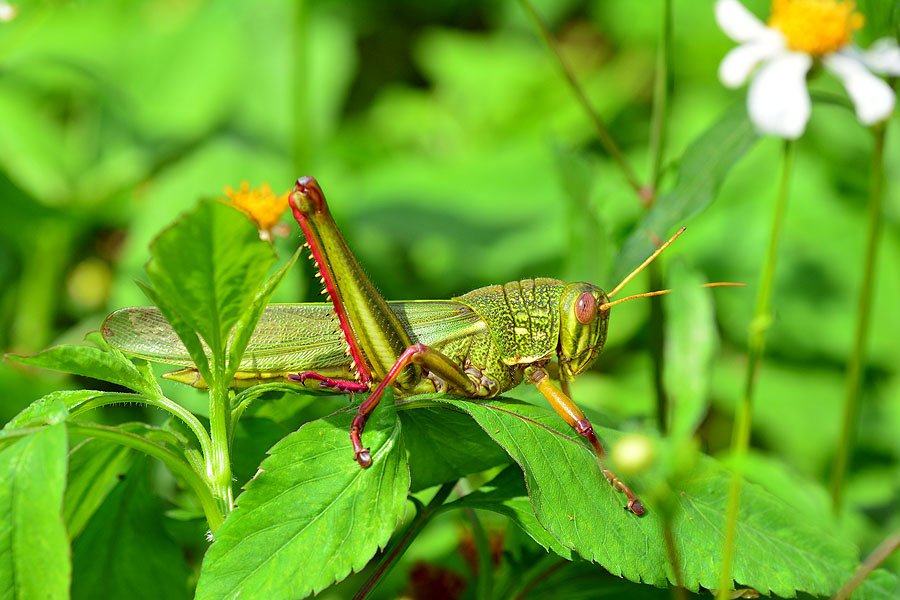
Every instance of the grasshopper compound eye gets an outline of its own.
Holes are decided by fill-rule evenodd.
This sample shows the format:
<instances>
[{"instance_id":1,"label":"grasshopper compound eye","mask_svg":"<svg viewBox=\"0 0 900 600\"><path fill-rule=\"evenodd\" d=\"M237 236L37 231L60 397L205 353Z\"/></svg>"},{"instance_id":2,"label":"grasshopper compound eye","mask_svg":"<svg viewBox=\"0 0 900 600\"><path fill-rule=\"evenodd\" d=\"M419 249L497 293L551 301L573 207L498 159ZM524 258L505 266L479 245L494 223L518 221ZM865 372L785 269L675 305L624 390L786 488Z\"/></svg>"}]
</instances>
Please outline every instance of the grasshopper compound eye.
<instances>
[{"instance_id":1,"label":"grasshopper compound eye","mask_svg":"<svg viewBox=\"0 0 900 600\"><path fill-rule=\"evenodd\" d=\"M575 314L578 321L582 324L586 325L591 323L595 318L597 310L597 305L596 300L592 293L588 292L583 292L577 299L575 307Z\"/></svg>"}]
</instances>

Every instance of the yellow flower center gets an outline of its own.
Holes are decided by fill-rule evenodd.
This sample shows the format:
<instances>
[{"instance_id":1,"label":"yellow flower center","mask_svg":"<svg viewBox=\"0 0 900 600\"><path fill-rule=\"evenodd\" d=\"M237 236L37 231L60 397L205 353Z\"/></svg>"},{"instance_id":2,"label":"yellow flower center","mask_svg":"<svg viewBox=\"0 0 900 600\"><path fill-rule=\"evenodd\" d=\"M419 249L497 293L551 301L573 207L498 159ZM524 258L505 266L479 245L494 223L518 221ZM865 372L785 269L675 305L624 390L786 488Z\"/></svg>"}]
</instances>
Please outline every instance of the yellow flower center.
<instances>
[{"instance_id":1,"label":"yellow flower center","mask_svg":"<svg viewBox=\"0 0 900 600\"><path fill-rule=\"evenodd\" d=\"M235 190L229 186L225 187L224 192L230 201L232 205L246 213L256 222L259 229L265 231L270 230L278 221L288 206L288 193L277 196L273 193L269 185L264 183L257 189L251 189L248 182L242 181L238 190Z\"/></svg>"},{"instance_id":2,"label":"yellow flower center","mask_svg":"<svg viewBox=\"0 0 900 600\"><path fill-rule=\"evenodd\" d=\"M807 53L814 56L822 56L836 51L848 44L851 40L854 32L862 27L864 20L863 15L855 11L855 2L839 0L773 0L769 26L778 30L785 36L789 48L795 51Z\"/></svg>"}]
</instances>

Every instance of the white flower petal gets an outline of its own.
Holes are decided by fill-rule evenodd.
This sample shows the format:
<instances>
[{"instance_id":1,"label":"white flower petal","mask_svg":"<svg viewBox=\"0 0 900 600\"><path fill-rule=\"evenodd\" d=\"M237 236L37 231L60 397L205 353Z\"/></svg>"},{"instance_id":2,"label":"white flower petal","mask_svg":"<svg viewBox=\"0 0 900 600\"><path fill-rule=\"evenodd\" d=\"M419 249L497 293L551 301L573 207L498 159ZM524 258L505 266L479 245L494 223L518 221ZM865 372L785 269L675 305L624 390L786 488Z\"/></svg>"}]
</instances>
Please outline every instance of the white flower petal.
<instances>
[{"instance_id":1,"label":"white flower petal","mask_svg":"<svg viewBox=\"0 0 900 600\"><path fill-rule=\"evenodd\" d=\"M795 139L803 133L811 111L811 104L806 85L806 75L812 63L810 56L801 53L789 52L777 57L761 68L751 84L748 95L748 106L751 119L761 133L773 134L784 138Z\"/></svg>"},{"instance_id":2,"label":"white flower petal","mask_svg":"<svg viewBox=\"0 0 900 600\"><path fill-rule=\"evenodd\" d=\"M861 60L869 69L878 74L896 76L900 76L900 48L896 39L892 38L881 38L873 43L867 50L861 52Z\"/></svg>"},{"instance_id":3,"label":"white flower petal","mask_svg":"<svg viewBox=\"0 0 900 600\"><path fill-rule=\"evenodd\" d=\"M893 110L895 102L894 92L888 84L867 70L864 64L851 56L840 53L835 53L824 58L823 62L826 68L841 79L855 107L858 120L865 125L872 125L888 118Z\"/></svg>"},{"instance_id":4,"label":"white flower petal","mask_svg":"<svg viewBox=\"0 0 900 600\"><path fill-rule=\"evenodd\" d=\"M744 84L753 70L762 62L775 58L785 50L781 41L764 40L743 44L733 49L726 55L719 67L719 79L726 87L735 88Z\"/></svg>"},{"instance_id":5,"label":"white flower petal","mask_svg":"<svg viewBox=\"0 0 900 600\"><path fill-rule=\"evenodd\" d=\"M717 22L722 30L732 39L737 42L745 42L757 40L768 35L773 31L769 28L737 0L717 0L715 7L715 14Z\"/></svg>"}]
</instances>

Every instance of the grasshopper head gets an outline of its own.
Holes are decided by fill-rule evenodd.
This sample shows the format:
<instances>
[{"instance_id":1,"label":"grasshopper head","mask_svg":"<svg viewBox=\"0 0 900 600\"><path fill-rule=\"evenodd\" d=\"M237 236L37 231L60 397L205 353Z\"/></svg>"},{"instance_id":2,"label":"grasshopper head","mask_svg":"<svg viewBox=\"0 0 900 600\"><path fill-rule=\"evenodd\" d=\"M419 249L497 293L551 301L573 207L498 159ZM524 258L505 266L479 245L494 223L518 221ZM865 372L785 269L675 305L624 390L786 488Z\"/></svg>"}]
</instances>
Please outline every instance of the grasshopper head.
<instances>
[{"instance_id":1,"label":"grasshopper head","mask_svg":"<svg viewBox=\"0 0 900 600\"><path fill-rule=\"evenodd\" d=\"M564 288L560 301L559 365L562 378L569 380L589 367L599 354L606 340L609 312L604 306L609 300L603 290L589 283L570 283Z\"/></svg>"}]
</instances>

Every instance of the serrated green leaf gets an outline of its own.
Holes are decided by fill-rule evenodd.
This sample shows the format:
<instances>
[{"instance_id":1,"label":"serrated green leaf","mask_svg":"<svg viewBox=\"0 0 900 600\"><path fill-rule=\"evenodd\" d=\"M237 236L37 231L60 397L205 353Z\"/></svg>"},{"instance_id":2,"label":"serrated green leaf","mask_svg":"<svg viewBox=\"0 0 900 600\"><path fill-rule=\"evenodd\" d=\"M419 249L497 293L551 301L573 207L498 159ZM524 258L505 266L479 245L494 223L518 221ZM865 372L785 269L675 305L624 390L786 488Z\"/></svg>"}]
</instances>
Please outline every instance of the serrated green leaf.
<instances>
[{"instance_id":1,"label":"serrated green leaf","mask_svg":"<svg viewBox=\"0 0 900 600\"><path fill-rule=\"evenodd\" d=\"M159 389L148 382L141 372L129 360L117 358L114 354L92 346L58 345L32 356L7 355L11 359L30 365L92 378L117 384L147 395L151 397L158 397Z\"/></svg>"},{"instance_id":2,"label":"serrated green leaf","mask_svg":"<svg viewBox=\"0 0 900 600\"><path fill-rule=\"evenodd\" d=\"M69 581L71 570L68 541L61 513L65 481L67 436L64 424L58 423L19 440L0 453L0 595L1 599L68 598Z\"/></svg>"},{"instance_id":3,"label":"serrated green leaf","mask_svg":"<svg viewBox=\"0 0 900 600\"><path fill-rule=\"evenodd\" d=\"M161 503L149 485L148 459L141 457L128 472L122 483L112 490L73 546L73 575L72 598L114 598L154 599L161 598L189 598L188 577L189 573L182 550L166 535L163 524Z\"/></svg>"},{"instance_id":4,"label":"serrated green leaf","mask_svg":"<svg viewBox=\"0 0 900 600\"><path fill-rule=\"evenodd\" d=\"M561 544L537 519L525 488L521 470L517 465L511 465L477 490L449 504L448 507L466 507L484 509L506 516L514 523L524 530L530 537L544 548L552 551L564 558L571 560L572 556L570 549Z\"/></svg>"},{"instance_id":5,"label":"serrated green leaf","mask_svg":"<svg viewBox=\"0 0 900 600\"><path fill-rule=\"evenodd\" d=\"M667 560L659 511L649 504L647 513L642 519L623 510L624 500L603 478L593 454L556 415L543 408L500 398L481 402L439 399L468 412L521 466L537 518L561 543L620 577L662 586L675 580ZM744 485L737 532L737 551L732 572L738 585L782 596L793 596L799 591L823 595L834 593L854 572L858 559L853 545L831 537L830 533L806 522L796 511L759 487L750 483ZM689 589L716 588L723 541L723 529L730 477L728 470L706 456L676 490L672 527L684 585ZM861 598L891 598L892 592L884 574L866 583L859 593ZM614 444L620 434L611 430L594 427L606 444Z\"/></svg>"},{"instance_id":6,"label":"serrated green leaf","mask_svg":"<svg viewBox=\"0 0 900 600\"><path fill-rule=\"evenodd\" d=\"M613 280L617 282L654 251L656 240L665 239L669 230L683 223L706 208L715 198L717 192L729 171L755 142L758 137L748 117L745 105L741 102L734 105L687 148L679 164L677 181L673 189L659 197L654 206L630 235L617 256Z\"/></svg>"},{"instance_id":7,"label":"serrated green leaf","mask_svg":"<svg viewBox=\"0 0 900 600\"><path fill-rule=\"evenodd\" d=\"M674 291L664 303L666 330L664 351L665 365L664 382L670 401L669 431L671 436L678 438L690 437L702 420L706 412L707 395L711 373L711 362L718 344L711 289L701 287L706 281L701 275L680 261L671 265L668 276L668 284Z\"/></svg>"},{"instance_id":8,"label":"serrated green leaf","mask_svg":"<svg viewBox=\"0 0 900 600\"><path fill-rule=\"evenodd\" d=\"M275 257L272 248L258 237L258 230L242 212L221 202L205 201L161 234L151 245L151 259L146 268L157 302L167 319L181 336L185 327L197 332L208 345L213 364L223 373L226 366L226 345L233 328L249 309ZM197 350L197 343L183 339L193 358Z\"/></svg>"},{"instance_id":9,"label":"serrated green leaf","mask_svg":"<svg viewBox=\"0 0 900 600\"><path fill-rule=\"evenodd\" d=\"M90 439L81 443L70 451L68 480L64 496L63 513L69 538L75 539L79 536L91 517L132 466L135 456L132 449L103 440Z\"/></svg>"},{"instance_id":10,"label":"serrated green leaf","mask_svg":"<svg viewBox=\"0 0 900 600\"><path fill-rule=\"evenodd\" d=\"M402 410L398 410L404 429L404 443L408 452L411 477L411 490L414 492L509 462L508 454L479 429L473 428L470 417L457 411L449 410L442 406L432 407L418 400L402 404Z\"/></svg>"},{"instance_id":11,"label":"serrated green leaf","mask_svg":"<svg viewBox=\"0 0 900 600\"><path fill-rule=\"evenodd\" d=\"M319 591L361 569L378 550L385 545L404 512L409 484L409 471L400 436L400 423L388 398L375 412L367 425L362 441L372 450L373 466L363 470L353 461L347 433L355 411L345 411L308 423L273 447L256 477L247 484L246 491L236 500L236 507L216 534L216 540L205 556L196 598L300 598Z\"/></svg>"}]
</instances>

